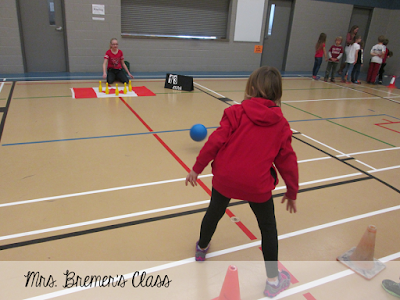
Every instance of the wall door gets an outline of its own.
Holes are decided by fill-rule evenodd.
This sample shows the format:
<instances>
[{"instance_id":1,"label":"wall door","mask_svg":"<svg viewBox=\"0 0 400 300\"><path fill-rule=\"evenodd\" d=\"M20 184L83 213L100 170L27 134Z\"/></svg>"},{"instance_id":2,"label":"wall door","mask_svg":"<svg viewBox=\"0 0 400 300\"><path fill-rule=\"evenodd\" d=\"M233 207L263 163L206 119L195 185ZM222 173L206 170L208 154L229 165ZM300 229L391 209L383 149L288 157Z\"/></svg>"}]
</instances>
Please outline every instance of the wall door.
<instances>
[{"instance_id":1,"label":"wall door","mask_svg":"<svg viewBox=\"0 0 400 300\"><path fill-rule=\"evenodd\" d=\"M23 47L25 72L63 72L67 71L65 40L63 4L63 0L18 0L18 6L21 35L21 39Z\"/></svg>"},{"instance_id":2,"label":"wall door","mask_svg":"<svg viewBox=\"0 0 400 300\"><path fill-rule=\"evenodd\" d=\"M349 29L354 25L358 25L359 29L358 34L361 35L363 41L366 42L369 29L370 22L372 14L372 9L367 8L355 7L354 6L352 13Z\"/></svg>"},{"instance_id":3,"label":"wall door","mask_svg":"<svg viewBox=\"0 0 400 300\"><path fill-rule=\"evenodd\" d=\"M288 43L290 32L293 2L292 0L272 0L268 2L268 11L265 30L263 46L263 50L261 62L261 67L266 65L275 67L279 70L284 70Z\"/></svg>"}]
</instances>

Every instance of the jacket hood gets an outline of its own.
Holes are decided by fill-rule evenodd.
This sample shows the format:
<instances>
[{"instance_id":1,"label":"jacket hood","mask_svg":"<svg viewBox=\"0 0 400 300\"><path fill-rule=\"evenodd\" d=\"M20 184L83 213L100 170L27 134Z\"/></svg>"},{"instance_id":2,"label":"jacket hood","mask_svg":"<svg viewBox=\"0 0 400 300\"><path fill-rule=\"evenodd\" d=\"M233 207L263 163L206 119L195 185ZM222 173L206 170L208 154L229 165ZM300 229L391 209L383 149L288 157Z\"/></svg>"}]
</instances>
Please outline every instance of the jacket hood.
<instances>
[{"instance_id":1,"label":"jacket hood","mask_svg":"<svg viewBox=\"0 0 400 300\"><path fill-rule=\"evenodd\" d=\"M257 125L261 126L265 126L265 127L273 125L279 122L283 117L282 111L273 101L262 98L250 98L252 99L244 100L241 104L245 113L250 120Z\"/></svg>"}]
</instances>

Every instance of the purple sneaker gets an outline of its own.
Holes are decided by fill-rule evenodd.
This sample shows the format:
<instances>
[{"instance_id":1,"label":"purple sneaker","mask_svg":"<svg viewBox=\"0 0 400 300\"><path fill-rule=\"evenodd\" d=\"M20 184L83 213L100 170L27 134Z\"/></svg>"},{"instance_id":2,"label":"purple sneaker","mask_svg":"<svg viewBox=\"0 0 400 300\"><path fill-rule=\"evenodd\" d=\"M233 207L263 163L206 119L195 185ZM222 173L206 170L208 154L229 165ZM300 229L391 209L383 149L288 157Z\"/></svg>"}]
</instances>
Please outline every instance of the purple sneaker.
<instances>
[{"instance_id":1,"label":"purple sneaker","mask_svg":"<svg viewBox=\"0 0 400 300\"><path fill-rule=\"evenodd\" d=\"M198 242L196 242L196 249L195 260L198 261L205 261L205 258L206 254L208 251L210 247L210 244L208 245L206 249L201 249L198 244Z\"/></svg>"},{"instance_id":2,"label":"purple sneaker","mask_svg":"<svg viewBox=\"0 0 400 300\"><path fill-rule=\"evenodd\" d=\"M278 278L278 282L279 280L278 286L271 285L267 280L266 285L264 292L264 295L267 297L272 298L288 288L290 284L290 274L283 270L279 273Z\"/></svg>"}]
</instances>

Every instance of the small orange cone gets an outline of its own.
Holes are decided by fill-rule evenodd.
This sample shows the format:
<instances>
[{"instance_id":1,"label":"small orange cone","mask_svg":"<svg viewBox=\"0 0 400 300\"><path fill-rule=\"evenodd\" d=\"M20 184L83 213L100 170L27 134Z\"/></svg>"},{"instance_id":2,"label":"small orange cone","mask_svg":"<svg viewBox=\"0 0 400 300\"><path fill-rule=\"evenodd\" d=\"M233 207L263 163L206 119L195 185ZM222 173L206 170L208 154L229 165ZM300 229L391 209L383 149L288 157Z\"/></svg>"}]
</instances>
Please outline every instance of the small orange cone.
<instances>
[{"instance_id":1,"label":"small orange cone","mask_svg":"<svg viewBox=\"0 0 400 300\"><path fill-rule=\"evenodd\" d=\"M386 266L382 263L374 258L374 253L376 233L376 228L374 225L370 225L365 232L357 246L349 250L342 255L336 259L348 267L362 276L367 279L371 279L385 268Z\"/></svg>"},{"instance_id":2,"label":"small orange cone","mask_svg":"<svg viewBox=\"0 0 400 300\"><path fill-rule=\"evenodd\" d=\"M231 265L228 269L225 278L219 297L212 299L215 300L240 300L240 291L238 274L238 270L236 266Z\"/></svg>"},{"instance_id":3,"label":"small orange cone","mask_svg":"<svg viewBox=\"0 0 400 300\"><path fill-rule=\"evenodd\" d=\"M389 88L396 88L395 84L395 80L396 76L392 76L392 78L388 87Z\"/></svg>"}]
</instances>

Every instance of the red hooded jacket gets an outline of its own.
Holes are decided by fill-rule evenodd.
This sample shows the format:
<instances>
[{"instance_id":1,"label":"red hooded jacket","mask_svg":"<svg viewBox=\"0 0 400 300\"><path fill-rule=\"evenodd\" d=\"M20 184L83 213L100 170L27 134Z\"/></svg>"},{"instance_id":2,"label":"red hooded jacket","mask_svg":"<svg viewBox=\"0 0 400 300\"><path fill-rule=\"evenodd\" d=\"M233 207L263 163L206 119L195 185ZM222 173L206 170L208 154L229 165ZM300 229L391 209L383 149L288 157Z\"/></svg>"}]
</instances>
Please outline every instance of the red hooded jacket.
<instances>
[{"instance_id":1,"label":"red hooded jacket","mask_svg":"<svg viewBox=\"0 0 400 300\"><path fill-rule=\"evenodd\" d=\"M200 174L212 159L213 187L225 197L257 202L266 202L272 197L272 191L278 183L274 164L284 180L287 187L286 197L295 201L298 190L298 168L296 155L291 145L292 132L287 121L283 116L281 109L273 101L262 98L252 98L244 101L239 105L233 105L225 110L219 127L212 133L200 152L193 167L193 171Z\"/></svg>"}]
</instances>

